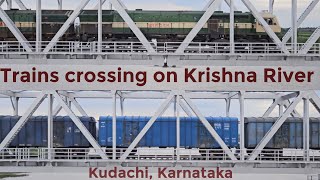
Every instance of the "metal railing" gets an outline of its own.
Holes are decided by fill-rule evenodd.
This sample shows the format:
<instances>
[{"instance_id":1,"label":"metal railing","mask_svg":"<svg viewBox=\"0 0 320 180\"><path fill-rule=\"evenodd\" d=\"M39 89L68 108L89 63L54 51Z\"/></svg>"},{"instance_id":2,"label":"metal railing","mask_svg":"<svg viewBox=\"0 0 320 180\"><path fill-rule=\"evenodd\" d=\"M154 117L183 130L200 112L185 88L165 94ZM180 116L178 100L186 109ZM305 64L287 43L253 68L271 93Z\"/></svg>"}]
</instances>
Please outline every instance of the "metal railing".
<instances>
[{"instance_id":1,"label":"metal railing","mask_svg":"<svg viewBox=\"0 0 320 180\"><path fill-rule=\"evenodd\" d=\"M283 149L275 150L262 150L258 157L253 161L246 160L250 157L252 150L234 150L233 152L238 159L237 161L231 160L223 150L219 149L196 149L190 150L186 149L177 156L177 150L172 148L164 152L162 148L157 151L150 151L149 153L141 152L139 148L133 150L124 162L202 162L206 163L219 162L227 162L234 163L241 162L240 157L241 153L243 153L246 162L271 163L311 163L320 164L320 156L318 151L304 151L297 153L297 150L288 150L284 153ZM102 160L98 153L92 148L56 148L52 149L44 148L8 148L2 150L0 153L0 162L21 162L25 161L40 162L55 162L82 161L86 162L91 161L97 162L101 161L114 161L119 162L121 157L127 149L124 148L116 148L116 159L112 160L112 148L103 148L103 152L110 158L106 160Z\"/></svg>"},{"instance_id":2,"label":"metal railing","mask_svg":"<svg viewBox=\"0 0 320 180\"><path fill-rule=\"evenodd\" d=\"M100 47L97 42L80 42L70 41L66 42L62 41L56 44L49 52L42 52L49 43L50 42L41 42L39 46L38 46L40 50L38 54L55 54L64 55L68 54L73 55L80 55L78 54L90 55L122 54L163 55L167 55L174 54L181 44L181 42L151 42L152 47L155 49L155 53L151 53L139 42L102 42ZM290 54L285 54L281 49L282 44L268 43L234 43L234 53L231 53L231 48L230 43L226 42L191 42L181 55L231 55L229 54L238 55L236 54L245 55L277 55L281 54L288 55L300 55L298 52L294 53L292 49L292 44L287 44L285 45ZM26 52L21 43L12 41L0 41L0 55L13 54L36 54L36 42L28 42L31 46L32 52ZM313 55L320 56L320 43L318 43L313 45L311 49L308 51L308 55ZM297 45L299 50L305 44L300 43Z\"/></svg>"}]
</instances>

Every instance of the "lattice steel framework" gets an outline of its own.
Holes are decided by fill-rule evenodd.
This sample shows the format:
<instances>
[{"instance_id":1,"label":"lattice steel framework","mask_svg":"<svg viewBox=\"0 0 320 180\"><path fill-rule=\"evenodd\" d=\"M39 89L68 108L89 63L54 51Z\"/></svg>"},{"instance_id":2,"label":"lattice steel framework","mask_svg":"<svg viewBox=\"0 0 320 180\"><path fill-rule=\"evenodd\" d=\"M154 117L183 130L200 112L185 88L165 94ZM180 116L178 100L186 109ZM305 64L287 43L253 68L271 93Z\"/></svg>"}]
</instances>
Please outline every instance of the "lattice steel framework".
<instances>
[{"instance_id":1,"label":"lattice steel framework","mask_svg":"<svg viewBox=\"0 0 320 180\"><path fill-rule=\"evenodd\" d=\"M226 158L222 162L233 164L246 164L262 162L262 150L289 116L302 117L295 109L299 102L304 101L304 112L302 116L304 120L304 153L302 161L284 161L289 164L299 163L304 164L319 165L319 162L310 160L309 133L309 101L313 104L318 111L320 111L320 99L315 91L300 91L298 87L295 92L282 92L282 89L276 89L272 92L239 91L231 92L191 92L186 89L182 91L167 91L151 92L127 91L82 91L78 88L73 91L58 91L54 89L47 91L26 91L22 84L20 91L14 91L8 87L8 91L0 92L2 98L11 98L14 114L18 116L19 98L35 98L34 102L24 114L0 145L0 150L4 151L6 147L45 99L48 98L48 135L49 139L46 158L40 160L47 162L54 162L53 155L55 155L52 143L52 118L64 109L91 144L101 159L92 161L127 163L131 162L146 163L140 159L133 160L129 158L132 151L159 116L165 111L172 102L176 103L177 131L180 132L180 107L188 116L197 116L221 147ZM241 0L261 25L274 43L247 43L245 50L237 50L240 44L234 41L234 29L230 29L230 42L226 44L212 43L196 43L192 41L215 11L224 0L211 0L205 7L203 16L182 42L178 43L164 43L156 44L149 42L145 36L127 13L127 7L119 0L109 0L110 6L116 10L139 40L138 44L132 42L124 51L122 42L103 42L102 35L102 5L107 1L99 0L95 8L98 12L98 41L85 46L79 42L59 42L59 40L91 0L83 0L79 2L76 8L50 42L42 42L41 15L41 0L37 0L36 42L29 42L2 8L0 8L0 17L16 38L15 48L5 48L9 42L1 42L0 55L2 65L25 64L44 64L53 66L60 64L81 65L98 64L123 66L128 65L161 65L166 64L182 66L207 66L211 65L230 66L244 65L251 66L319 66L320 45L315 43L320 38L320 27L313 33L306 43L297 44L297 30L320 0L313 0L298 19L297 12L297 0L292 0L292 26L282 40L277 36L250 0ZM123 112L123 99L136 99L166 99L154 115L128 148L120 154L116 147L116 103L119 98ZM240 152L238 156L229 149L192 101L192 99L224 99L226 103L226 115L229 115L231 98L239 100L240 106ZM106 98L113 99L113 140L112 153L107 154L90 134L70 107L70 104L74 105L84 117L88 115L78 102L76 98ZM275 107L279 106L280 112L278 120L254 150L248 154L244 150L244 99L273 99L274 103L265 112L264 117L268 117ZM234 12L237 8L233 0L225 0L230 7L230 26L235 27ZM177 133L177 148L176 161L180 162L180 133ZM19 0L15 0L20 9L27 9L28 5ZM274 0L270 0L269 11L273 12ZM63 9L62 0L58 0L58 9ZM12 8L12 0L6 0L8 8ZM53 109L53 100L57 101L59 106ZM262 50L254 51L255 48L262 46ZM3 158L0 162L13 161ZM271 161L275 163L283 163L279 161ZM287 43L290 38L292 43Z\"/></svg>"}]
</instances>

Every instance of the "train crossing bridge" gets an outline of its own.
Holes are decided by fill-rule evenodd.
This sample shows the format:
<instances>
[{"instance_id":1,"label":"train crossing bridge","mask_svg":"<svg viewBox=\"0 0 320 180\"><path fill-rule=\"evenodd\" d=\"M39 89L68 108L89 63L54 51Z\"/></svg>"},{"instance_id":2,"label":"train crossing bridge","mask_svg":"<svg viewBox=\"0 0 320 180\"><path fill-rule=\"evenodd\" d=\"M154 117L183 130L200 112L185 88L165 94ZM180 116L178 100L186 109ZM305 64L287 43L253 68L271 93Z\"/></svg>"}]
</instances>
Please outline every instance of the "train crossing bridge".
<instances>
[{"instance_id":1,"label":"train crossing bridge","mask_svg":"<svg viewBox=\"0 0 320 180\"><path fill-rule=\"evenodd\" d=\"M212 166L230 167L239 166L248 166L256 168L320 168L320 150L310 148L310 105L320 112L320 99L317 93L320 83L317 76L320 71L320 43L316 43L320 36L320 27L316 28L306 42L298 44L298 28L315 8L320 0L312 0L299 17L297 10L297 0L292 0L292 11L289 20L292 25L281 40L250 0L241 0L270 39L270 42L236 42L234 28L229 29L227 42L197 42L193 40L224 1L220 0L211 0L204 9L202 16L182 41L157 41L148 39L128 13L127 8L121 0L109 0L109 2L139 41L123 40L110 40L103 38L103 0L98 0L98 4L94 7L97 12L96 33L96 41L59 41L91 0L81 0L58 30L49 41L43 40L43 24L41 0L36 0L35 41L29 41L4 9L0 7L0 17L5 26L16 39L0 41L0 63L1 73L0 98L11 100L14 116L22 116L19 120L4 137L0 145L0 165L8 165L43 166L50 162L57 166L76 165L85 166L91 164L104 166L109 163L120 164L124 166L173 166L178 165L195 167ZM39 70L49 72L87 71L119 70L118 68L135 72L143 70L150 73L163 70L168 71L177 70L180 75L185 68L196 67L205 71L208 67L218 71L222 68L228 68L232 71L255 72L263 75L263 68L272 68L290 72L311 72L315 74L313 80L300 82L295 74L296 81L251 84L238 82L232 83L220 82L216 85L200 84L185 84L181 81L160 85L154 82L144 87L138 87L132 82L115 85L83 82L71 85L67 82L47 83L38 83L31 80L25 83L12 74L5 76L6 72L18 72ZM124 101L129 99L156 99L163 100L154 115L126 148L117 148L116 128L118 115L125 115ZM224 115L230 116L231 100L239 101L239 148L229 148L195 104L194 99L211 100L225 100L226 104ZM90 116L78 102L79 98L96 99L109 99L113 102L112 147L102 147L83 124L78 116ZM254 149L247 149L245 143L245 100L264 100L274 100L262 117L268 117L278 107L280 116ZM7 147L37 109L46 99L48 103L48 118L47 147L17 148ZM139 142L162 114L169 108L173 103L176 120L176 147L161 149L136 147ZM180 114L198 117L200 121L219 145L221 149L190 149L180 146ZM53 146L53 118L63 109L90 143L91 148L58 148ZM303 148L296 148L265 149L265 147L283 125L288 117L302 118L303 130L302 136ZM233 0L225 0L230 8L229 19L229 27L236 27L235 14L237 7ZM35 100L23 114L19 110L19 101L24 98L31 98ZM18 0L13 0L21 10L28 10L28 4ZM272 15L274 1L270 0L269 11ZM302 113L297 110L298 103L304 104ZM6 0L8 9L12 9L12 0ZM58 9L63 10L62 0L58 0ZM285 74L284 79L291 75ZM117 113L119 106L121 113ZM54 100L57 106L53 107Z\"/></svg>"}]
</instances>

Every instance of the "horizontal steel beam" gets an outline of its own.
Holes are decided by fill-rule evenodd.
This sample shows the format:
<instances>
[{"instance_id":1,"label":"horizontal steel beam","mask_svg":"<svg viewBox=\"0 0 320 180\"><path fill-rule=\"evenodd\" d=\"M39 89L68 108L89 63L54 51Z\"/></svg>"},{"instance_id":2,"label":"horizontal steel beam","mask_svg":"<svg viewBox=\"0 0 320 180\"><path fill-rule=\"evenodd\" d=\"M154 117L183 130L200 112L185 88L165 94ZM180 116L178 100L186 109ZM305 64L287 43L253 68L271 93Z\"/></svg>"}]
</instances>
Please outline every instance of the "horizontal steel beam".
<instances>
[{"instance_id":1,"label":"horizontal steel beam","mask_svg":"<svg viewBox=\"0 0 320 180\"><path fill-rule=\"evenodd\" d=\"M170 92L168 91L158 92L160 91L122 91L121 96L126 99L166 99ZM70 98L96 98L111 99L112 95L110 91L59 91L59 94L66 96ZM235 92L230 92L232 93L226 92L197 92L187 92L189 97L192 99L229 99L227 98L234 99L239 99L239 95ZM278 98L282 96L289 97L296 93L281 92L275 93L277 92L247 92L244 96L245 99L274 99ZM17 92L13 91L3 91L0 92L3 96L1 98L13 97L28 98L34 98L41 94L41 91L21 91Z\"/></svg>"}]
</instances>

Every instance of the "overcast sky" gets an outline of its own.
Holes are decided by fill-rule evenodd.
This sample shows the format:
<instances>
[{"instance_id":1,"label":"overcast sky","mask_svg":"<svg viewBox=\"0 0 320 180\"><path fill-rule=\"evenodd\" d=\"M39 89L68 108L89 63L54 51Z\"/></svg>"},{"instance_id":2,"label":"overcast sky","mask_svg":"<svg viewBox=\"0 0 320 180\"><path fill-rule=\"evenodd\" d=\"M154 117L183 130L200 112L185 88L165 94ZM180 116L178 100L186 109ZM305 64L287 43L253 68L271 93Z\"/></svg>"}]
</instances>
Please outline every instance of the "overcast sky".
<instances>
[{"instance_id":1,"label":"overcast sky","mask_svg":"<svg viewBox=\"0 0 320 180\"><path fill-rule=\"evenodd\" d=\"M161 10L202 10L205 6L208 0L123 0L124 4L130 9L138 9ZM284 27L290 26L291 20L291 0L275 0L274 10L275 14L279 17L281 25ZM320 8L320 2L314 11L313 11L302 25L303 26L310 26L315 27L320 26L319 16ZM256 7L260 11L268 9L268 0L250 0ZM81 0L63 0L63 4L65 9L75 9L77 5ZM43 0L43 8L52 9L57 7L57 0ZM311 1L312 0L298 0L298 5L299 15L301 14ZM36 0L22 0L28 8L35 8L35 4ZM241 1L242 0L235 0L238 9L244 11L248 11ZM92 9L98 1L96 0L91 0L91 2L87 5L86 9ZM225 3L222 7L223 11L228 11L228 7ZM105 3L104 8L108 8L108 3Z\"/></svg>"}]
</instances>

